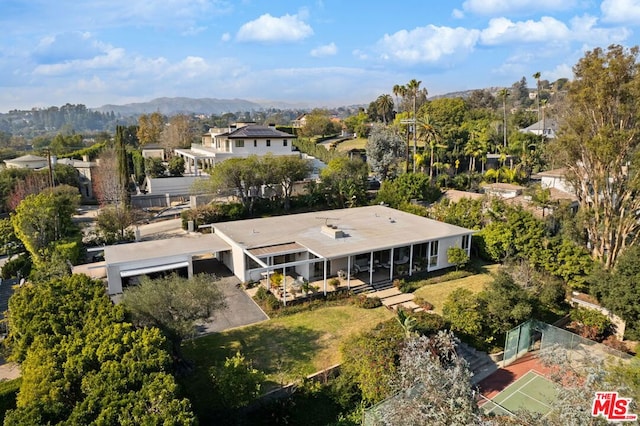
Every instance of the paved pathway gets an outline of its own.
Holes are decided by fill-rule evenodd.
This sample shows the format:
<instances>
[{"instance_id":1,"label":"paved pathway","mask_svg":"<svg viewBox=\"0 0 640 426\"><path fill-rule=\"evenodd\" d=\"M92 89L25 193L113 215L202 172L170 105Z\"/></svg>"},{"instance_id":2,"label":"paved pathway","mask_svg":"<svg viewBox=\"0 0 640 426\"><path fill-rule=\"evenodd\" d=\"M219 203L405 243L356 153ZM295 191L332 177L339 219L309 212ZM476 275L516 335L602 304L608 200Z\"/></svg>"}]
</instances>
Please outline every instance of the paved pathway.
<instances>
[{"instance_id":1,"label":"paved pathway","mask_svg":"<svg viewBox=\"0 0 640 426\"><path fill-rule=\"evenodd\" d=\"M264 321L270 319L247 293L236 285L240 282L234 277L225 277L221 285L221 288L225 295L228 308L217 312L211 319L198 327L198 332L204 334L223 331Z\"/></svg>"}]
</instances>

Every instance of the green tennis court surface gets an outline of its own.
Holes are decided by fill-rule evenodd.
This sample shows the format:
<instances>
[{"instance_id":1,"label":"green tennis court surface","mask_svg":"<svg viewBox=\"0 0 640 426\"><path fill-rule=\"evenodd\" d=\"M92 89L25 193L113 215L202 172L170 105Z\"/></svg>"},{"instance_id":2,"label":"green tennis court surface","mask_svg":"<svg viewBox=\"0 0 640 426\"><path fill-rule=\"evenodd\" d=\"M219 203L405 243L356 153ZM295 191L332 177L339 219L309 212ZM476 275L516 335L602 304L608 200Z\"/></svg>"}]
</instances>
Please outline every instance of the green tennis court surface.
<instances>
[{"instance_id":1,"label":"green tennis court surface","mask_svg":"<svg viewBox=\"0 0 640 426\"><path fill-rule=\"evenodd\" d=\"M547 414L551 411L551 402L556 399L558 391L553 383L534 371L530 371L503 390L491 400L482 405L482 409L488 414L504 415L516 413L517 411L526 410L534 413L538 413L543 416Z\"/></svg>"}]
</instances>

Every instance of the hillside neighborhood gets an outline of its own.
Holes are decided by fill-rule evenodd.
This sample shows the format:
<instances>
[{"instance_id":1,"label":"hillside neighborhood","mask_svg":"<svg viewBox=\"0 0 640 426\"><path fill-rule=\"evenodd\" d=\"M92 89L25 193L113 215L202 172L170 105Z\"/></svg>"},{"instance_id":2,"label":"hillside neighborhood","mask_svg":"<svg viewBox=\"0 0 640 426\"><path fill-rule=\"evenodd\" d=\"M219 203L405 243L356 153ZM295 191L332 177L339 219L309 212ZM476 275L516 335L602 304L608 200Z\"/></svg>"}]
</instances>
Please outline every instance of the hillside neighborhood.
<instances>
[{"instance_id":1,"label":"hillside neighborhood","mask_svg":"<svg viewBox=\"0 0 640 426\"><path fill-rule=\"evenodd\" d=\"M601 424L609 420L636 421L639 412L640 264L640 143L640 72L637 50L614 45L589 51L574 68L574 78L549 81L538 71L504 88L480 89L450 96L430 98L424 81L400 82L366 105L336 108L260 109L247 101L245 110L211 115L185 111L187 100L179 98L180 113L118 108L89 111L81 104L0 115L1 282L3 363L0 367L0 409L5 425L68 424L542 425ZM626 410L619 412L607 405L614 393Z\"/></svg>"}]
</instances>

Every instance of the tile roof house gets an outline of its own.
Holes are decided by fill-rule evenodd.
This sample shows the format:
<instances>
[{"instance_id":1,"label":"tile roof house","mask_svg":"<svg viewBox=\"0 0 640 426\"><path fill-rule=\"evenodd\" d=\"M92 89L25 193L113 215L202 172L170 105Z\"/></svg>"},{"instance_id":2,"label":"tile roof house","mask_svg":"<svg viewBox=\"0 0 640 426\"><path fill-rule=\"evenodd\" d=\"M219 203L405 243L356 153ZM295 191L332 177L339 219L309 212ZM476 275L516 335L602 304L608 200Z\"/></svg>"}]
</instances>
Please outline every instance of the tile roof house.
<instances>
[{"instance_id":1,"label":"tile roof house","mask_svg":"<svg viewBox=\"0 0 640 426\"><path fill-rule=\"evenodd\" d=\"M266 154L279 155L300 155L294 150L293 143L297 136L276 129L275 125L258 125L254 123L237 123L224 129L218 128L212 128L202 136L202 144L192 144L191 149L174 149L175 153L185 159L185 170L187 174L198 174L198 170L204 165L212 167L217 163L229 158L246 157L253 155L261 156Z\"/></svg>"}]
</instances>

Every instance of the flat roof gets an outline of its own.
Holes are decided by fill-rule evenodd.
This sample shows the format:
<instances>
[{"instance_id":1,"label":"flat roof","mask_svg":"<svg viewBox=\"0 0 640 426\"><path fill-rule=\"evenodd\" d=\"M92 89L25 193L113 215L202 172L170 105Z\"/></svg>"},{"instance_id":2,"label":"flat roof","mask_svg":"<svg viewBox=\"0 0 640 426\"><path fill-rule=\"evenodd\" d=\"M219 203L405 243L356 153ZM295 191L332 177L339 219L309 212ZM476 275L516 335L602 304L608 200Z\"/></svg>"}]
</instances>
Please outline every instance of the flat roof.
<instances>
[{"instance_id":1,"label":"flat roof","mask_svg":"<svg viewBox=\"0 0 640 426\"><path fill-rule=\"evenodd\" d=\"M190 234L188 235L166 239L136 242L132 243L107 246L104 249L104 256L105 260L108 265L119 264L144 260L168 257L176 255L194 255L208 253L212 253L229 250L230 246L224 241L214 234Z\"/></svg>"},{"instance_id":2,"label":"flat roof","mask_svg":"<svg viewBox=\"0 0 640 426\"><path fill-rule=\"evenodd\" d=\"M295 242L325 258L332 258L433 240L445 237L465 235L475 231L379 205L355 208L332 210L219 223L213 225L216 232L224 234L245 249L251 249ZM321 231L323 225L334 225L346 235L341 238L334 238Z\"/></svg>"}]
</instances>

